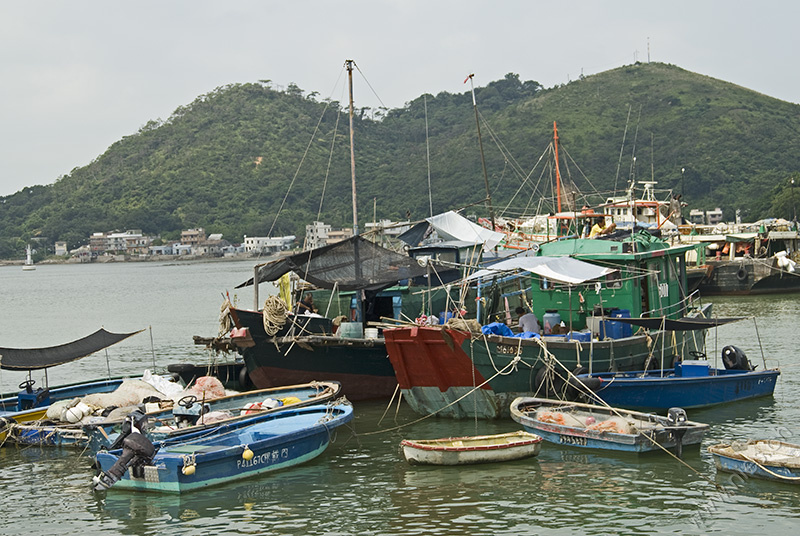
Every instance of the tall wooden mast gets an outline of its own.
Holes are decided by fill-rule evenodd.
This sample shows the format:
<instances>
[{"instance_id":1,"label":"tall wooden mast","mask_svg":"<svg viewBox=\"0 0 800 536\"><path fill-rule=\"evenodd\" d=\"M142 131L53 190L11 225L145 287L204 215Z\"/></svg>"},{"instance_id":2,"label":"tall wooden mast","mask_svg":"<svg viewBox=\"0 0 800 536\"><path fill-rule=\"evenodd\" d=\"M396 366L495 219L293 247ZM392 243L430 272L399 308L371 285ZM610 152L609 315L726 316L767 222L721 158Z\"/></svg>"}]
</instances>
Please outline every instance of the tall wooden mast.
<instances>
[{"instance_id":1,"label":"tall wooden mast","mask_svg":"<svg viewBox=\"0 0 800 536\"><path fill-rule=\"evenodd\" d=\"M559 213L562 211L561 198L561 182L559 164L558 145L558 141L557 126L554 120L554 140L555 162L556 177L557 199L557 210Z\"/></svg>"},{"instance_id":2,"label":"tall wooden mast","mask_svg":"<svg viewBox=\"0 0 800 536\"><path fill-rule=\"evenodd\" d=\"M356 180L355 169L354 146L354 129L353 125L354 119L353 88L353 60L346 60L346 68L348 72L349 88L349 116L350 138L351 177L353 220L353 232L354 236L359 234L358 226L357 207Z\"/></svg>"}]
</instances>

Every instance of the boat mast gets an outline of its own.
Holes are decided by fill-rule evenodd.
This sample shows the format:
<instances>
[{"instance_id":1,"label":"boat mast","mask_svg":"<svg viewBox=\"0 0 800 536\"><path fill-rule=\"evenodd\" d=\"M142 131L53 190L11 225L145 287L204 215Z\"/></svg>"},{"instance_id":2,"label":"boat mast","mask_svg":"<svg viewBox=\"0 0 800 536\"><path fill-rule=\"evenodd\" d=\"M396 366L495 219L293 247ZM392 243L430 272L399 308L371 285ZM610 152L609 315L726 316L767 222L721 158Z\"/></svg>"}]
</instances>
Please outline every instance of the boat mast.
<instances>
[{"instance_id":1,"label":"boat mast","mask_svg":"<svg viewBox=\"0 0 800 536\"><path fill-rule=\"evenodd\" d=\"M471 86L472 98L476 121L479 145L482 166L486 192L486 201L490 216L492 227L492 231L496 231L495 222L495 216L492 204L487 171L485 161L477 107L473 81L474 73L467 76Z\"/></svg>"},{"instance_id":2,"label":"boat mast","mask_svg":"<svg viewBox=\"0 0 800 536\"><path fill-rule=\"evenodd\" d=\"M558 141L557 126L554 120L554 139L555 161L556 178L557 196L557 211L560 213L562 209L561 200L561 182L559 165L558 146Z\"/></svg>"},{"instance_id":3,"label":"boat mast","mask_svg":"<svg viewBox=\"0 0 800 536\"><path fill-rule=\"evenodd\" d=\"M346 60L346 68L348 72L349 88L349 114L350 136L351 179L352 187L353 223L353 237L359 236L358 226L356 184L354 148L354 130L353 126L354 118L353 91L353 72L354 60ZM354 253L354 268L355 280L359 281L362 276L359 247L359 239L355 239L353 243ZM363 322L362 306L364 299L364 290L356 290L356 303L357 319Z\"/></svg>"},{"instance_id":4,"label":"boat mast","mask_svg":"<svg viewBox=\"0 0 800 536\"><path fill-rule=\"evenodd\" d=\"M358 226L357 207L356 180L355 169L354 146L354 130L353 126L354 116L353 93L353 60L346 60L346 68L348 72L349 90L349 116L350 138L351 177L352 197L353 219L353 235L356 236L359 234Z\"/></svg>"}]
</instances>

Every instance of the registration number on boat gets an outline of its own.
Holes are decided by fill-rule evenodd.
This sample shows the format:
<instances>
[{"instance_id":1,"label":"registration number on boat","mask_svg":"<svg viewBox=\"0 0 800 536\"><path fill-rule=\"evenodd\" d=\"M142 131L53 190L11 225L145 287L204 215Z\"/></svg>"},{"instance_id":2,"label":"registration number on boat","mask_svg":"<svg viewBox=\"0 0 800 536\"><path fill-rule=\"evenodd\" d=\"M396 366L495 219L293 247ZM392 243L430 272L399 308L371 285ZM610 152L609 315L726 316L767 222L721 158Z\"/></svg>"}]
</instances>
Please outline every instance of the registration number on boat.
<instances>
[{"instance_id":1,"label":"registration number on boat","mask_svg":"<svg viewBox=\"0 0 800 536\"><path fill-rule=\"evenodd\" d=\"M587 446L587 440L585 437L565 436L563 435L559 437L559 442L562 444L581 446Z\"/></svg>"},{"instance_id":2,"label":"registration number on boat","mask_svg":"<svg viewBox=\"0 0 800 536\"><path fill-rule=\"evenodd\" d=\"M496 348L498 353L508 355L516 355L519 349L517 346L497 344Z\"/></svg>"}]
</instances>

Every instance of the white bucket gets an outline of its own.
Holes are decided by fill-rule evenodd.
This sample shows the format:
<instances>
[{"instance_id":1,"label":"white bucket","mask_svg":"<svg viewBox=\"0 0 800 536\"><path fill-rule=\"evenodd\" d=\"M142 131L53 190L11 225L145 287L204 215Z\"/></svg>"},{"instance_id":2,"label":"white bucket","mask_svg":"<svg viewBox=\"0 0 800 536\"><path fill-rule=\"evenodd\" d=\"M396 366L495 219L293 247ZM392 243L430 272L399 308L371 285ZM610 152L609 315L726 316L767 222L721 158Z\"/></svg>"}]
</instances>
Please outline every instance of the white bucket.
<instances>
[{"instance_id":1,"label":"white bucket","mask_svg":"<svg viewBox=\"0 0 800 536\"><path fill-rule=\"evenodd\" d=\"M370 339L377 339L378 337L378 328L365 328L364 330L364 334L365 338Z\"/></svg>"}]
</instances>

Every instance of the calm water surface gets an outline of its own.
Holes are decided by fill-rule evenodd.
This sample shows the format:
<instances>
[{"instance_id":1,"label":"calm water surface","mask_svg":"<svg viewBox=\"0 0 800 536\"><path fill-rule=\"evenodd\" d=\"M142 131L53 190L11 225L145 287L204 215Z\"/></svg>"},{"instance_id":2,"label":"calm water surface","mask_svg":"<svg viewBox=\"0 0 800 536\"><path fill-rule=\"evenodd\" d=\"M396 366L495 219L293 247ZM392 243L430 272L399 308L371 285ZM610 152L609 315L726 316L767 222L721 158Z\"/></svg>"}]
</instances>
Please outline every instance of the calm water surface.
<instances>
[{"instance_id":1,"label":"calm water surface","mask_svg":"<svg viewBox=\"0 0 800 536\"><path fill-rule=\"evenodd\" d=\"M780 366L783 372L774 397L690 413L690 418L713 425L701 449L684 453L690 469L667 457L600 454L545 444L539 458L511 463L459 468L410 467L398 456L398 444L403 437L423 438L505 432L517 429L514 422L419 420L403 405L387 410L385 402L357 403L353 426L339 429L337 440L321 457L305 465L270 475L178 497L122 492L95 495L89 490L91 458L69 451L7 446L0 449L0 534L121 534L174 535L214 534L439 535L462 534L796 534L800 513L798 486L718 476L706 447L718 441L745 438L781 438L800 444L800 364L795 345L800 324L800 295L753 298L714 298L718 316L746 315L757 319L723 327L709 337L708 354L718 356L725 345L736 344L763 368L758 342L760 336L768 366ZM111 331L147 330L100 354L49 371L50 384L121 374L139 376L145 368L163 367L172 362L206 362L214 357L192 344L192 335L216 335L222 293L228 290L247 308L253 303L250 291L234 295L233 287L252 275L252 262L38 266L36 271L23 273L20 267L0 267L0 346L27 347L58 344L83 336L102 326ZM0 390L15 390L24 374L1 371Z\"/></svg>"}]
</instances>

